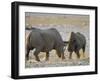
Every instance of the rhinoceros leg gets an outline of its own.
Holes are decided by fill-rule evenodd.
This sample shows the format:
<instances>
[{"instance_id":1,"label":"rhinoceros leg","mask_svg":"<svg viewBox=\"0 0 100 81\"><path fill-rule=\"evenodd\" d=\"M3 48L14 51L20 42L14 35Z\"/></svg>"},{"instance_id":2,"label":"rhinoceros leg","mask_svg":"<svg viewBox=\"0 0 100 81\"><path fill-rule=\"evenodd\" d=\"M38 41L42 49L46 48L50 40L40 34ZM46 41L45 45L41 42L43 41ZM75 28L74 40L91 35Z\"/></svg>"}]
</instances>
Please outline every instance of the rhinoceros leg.
<instances>
[{"instance_id":1,"label":"rhinoceros leg","mask_svg":"<svg viewBox=\"0 0 100 81\"><path fill-rule=\"evenodd\" d=\"M46 61L50 60L49 59L49 52L46 52Z\"/></svg>"},{"instance_id":2,"label":"rhinoceros leg","mask_svg":"<svg viewBox=\"0 0 100 81\"><path fill-rule=\"evenodd\" d=\"M72 59L72 52L70 52L69 60L70 59Z\"/></svg>"},{"instance_id":3,"label":"rhinoceros leg","mask_svg":"<svg viewBox=\"0 0 100 81\"><path fill-rule=\"evenodd\" d=\"M26 60L29 60L29 55L30 49L27 49L26 58Z\"/></svg>"},{"instance_id":4,"label":"rhinoceros leg","mask_svg":"<svg viewBox=\"0 0 100 81\"><path fill-rule=\"evenodd\" d=\"M78 49L75 53L77 54L77 58L80 58L80 55Z\"/></svg>"},{"instance_id":5,"label":"rhinoceros leg","mask_svg":"<svg viewBox=\"0 0 100 81\"><path fill-rule=\"evenodd\" d=\"M85 57L85 44L82 49L83 49L83 57Z\"/></svg>"},{"instance_id":6,"label":"rhinoceros leg","mask_svg":"<svg viewBox=\"0 0 100 81\"><path fill-rule=\"evenodd\" d=\"M38 55L41 51L42 48L36 48L35 52L34 53L36 60L36 61L40 61L39 57L38 56Z\"/></svg>"}]
</instances>

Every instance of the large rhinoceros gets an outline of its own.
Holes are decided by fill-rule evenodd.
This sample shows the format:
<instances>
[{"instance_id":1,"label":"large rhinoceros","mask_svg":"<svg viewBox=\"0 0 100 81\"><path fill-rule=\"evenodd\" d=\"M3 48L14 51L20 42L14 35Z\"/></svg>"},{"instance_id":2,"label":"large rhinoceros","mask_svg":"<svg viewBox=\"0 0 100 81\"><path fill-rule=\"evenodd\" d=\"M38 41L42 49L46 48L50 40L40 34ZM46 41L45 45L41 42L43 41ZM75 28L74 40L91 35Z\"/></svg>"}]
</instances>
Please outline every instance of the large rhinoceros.
<instances>
[{"instance_id":1,"label":"large rhinoceros","mask_svg":"<svg viewBox=\"0 0 100 81\"><path fill-rule=\"evenodd\" d=\"M70 57L69 58L73 57L72 56L72 53L75 52L76 53L78 58L80 58L79 50L82 49L83 50L83 54L84 54L86 45L86 39L84 35L78 32L77 33L71 32L71 36L69 41L68 50L70 53Z\"/></svg>"},{"instance_id":2,"label":"large rhinoceros","mask_svg":"<svg viewBox=\"0 0 100 81\"><path fill-rule=\"evenodd\" d=\"M27 39L27 43L26 48L27 52L26 53L26 57L27 61L29 58L29 54L30 50L33 50L35 48L36 49L34 53L34 55L37 61L41 61L40 60L38 56L39 53L42 52L46 52L46 60L50 59L49 58L49 51L52 51L50 50L55 49L57 53L58 57L62 57L62 59L66 58L64 56L64 49L63 49L65 44L64 43L58 31L54 28L47 29L43 30L42 29L32 28L32 30Z\"/></svg>"}]
</instances>

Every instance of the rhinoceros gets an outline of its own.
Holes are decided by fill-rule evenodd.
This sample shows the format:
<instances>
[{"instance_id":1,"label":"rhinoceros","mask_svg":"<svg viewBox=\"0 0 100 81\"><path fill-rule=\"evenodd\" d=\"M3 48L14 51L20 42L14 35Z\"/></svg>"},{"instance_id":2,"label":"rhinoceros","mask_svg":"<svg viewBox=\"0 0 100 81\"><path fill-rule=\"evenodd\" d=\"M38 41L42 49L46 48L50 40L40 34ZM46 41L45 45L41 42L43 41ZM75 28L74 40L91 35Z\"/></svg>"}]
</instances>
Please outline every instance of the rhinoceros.
<instances>
[{"instance_id":1,"label":"rhinoceros","mask_svg":"<svg viewBox=\"0 0 100 81\"><path fill-rule=\"evenodd\" d=\"M26 50L26 57L27 61L29 58L29 54L30 50L31 50L35 49L34 54L36 61L40 61L39 57L38 56L39 53L42 52L46 52L46 60L50 59L49 58L49 51L52 51L50 50L55 49L59 58L65 59L64 54L64 47L65 45L62 39L60 34L55 28L45 29L46 30L36 28L32 28L32 30L27 39L27 43L26 48L27 52Z\"/></svg>"},{"instance_id":2,"label":"rhinoceros","mask_svg":"<svg viewBox=\"0 0 100 81\"><path fill-rule=\"evenodd\" d=\"M86 39L84 35L78 32L77 33L71 32L70 40L69 41L68 50L70 53L70 58L69 56L70 60L72 57L72 53L75 52L76 53L78 58L80 58L80 56L79 52L81 48L83 50L83 54L84 54L86 45Z\"/></svg>"}]
</instances>

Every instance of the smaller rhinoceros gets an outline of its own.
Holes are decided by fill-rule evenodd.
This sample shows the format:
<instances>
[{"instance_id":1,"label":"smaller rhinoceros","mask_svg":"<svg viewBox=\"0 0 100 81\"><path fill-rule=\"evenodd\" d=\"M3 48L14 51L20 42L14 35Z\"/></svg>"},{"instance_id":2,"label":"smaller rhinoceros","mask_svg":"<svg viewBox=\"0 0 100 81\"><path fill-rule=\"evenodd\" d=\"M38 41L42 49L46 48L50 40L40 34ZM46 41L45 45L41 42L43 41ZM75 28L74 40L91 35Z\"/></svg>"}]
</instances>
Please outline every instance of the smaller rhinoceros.
<instances>
[{"instance_id":1,"label":"smaller rhinoceros","mask_svg":"<svg viewBox=\"0 0 100 81\"><path fill-rule=\"evenodd\" d=\"M86 39L84 35L78 32L77 33L71 32L71 36L69 41L68 50L70 53L70 58L69 56L70 60L72 57L72 53L75 52L76 53L78 58L80 58L79 50L82 49L83 50L83 54L84 54L86 45Z\"/></svg>"}]
</instances>

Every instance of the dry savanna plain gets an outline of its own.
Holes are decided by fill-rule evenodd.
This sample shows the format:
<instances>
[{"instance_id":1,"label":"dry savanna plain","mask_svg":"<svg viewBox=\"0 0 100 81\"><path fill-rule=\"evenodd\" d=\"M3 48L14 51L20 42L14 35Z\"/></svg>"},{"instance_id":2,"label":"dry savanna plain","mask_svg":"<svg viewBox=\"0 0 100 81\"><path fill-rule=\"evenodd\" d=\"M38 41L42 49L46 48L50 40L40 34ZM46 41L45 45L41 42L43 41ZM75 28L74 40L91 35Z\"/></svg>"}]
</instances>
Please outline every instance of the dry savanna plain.
<instances>
[{"instance_id":1,"label":"dry savanna plain","mask_svg":"<svg viewBox=\"0 0 100 81\"><path fill-rule=\"evenodd\" d=\"M49 59L48 61L44 60L46 59L46 54L45 52L41 52L39 53L39 57L41 61L39 62L38 63L35 59L34 52L35 49L31 50L29 54L29 60L27 61L25 61L25 68L29 68L50 67L59 67L76 66L84 66L89 65L90 61L89 62L90 56L91 55L89 51L90 46L89 43L90 39L89 34L89 15L70 14L56 14L38 13L26 12L25 15L25 28L26 26L25 35L25 46L27 42L27 38L29 34L32 30L31 28L36 27L34 28L38 28L42 30L43 30L51 28L56 28L60 34L64 42L65 41L69 41L71 33L72 32L79 32L83 34L86 38L86 46L85 57L83 54L82 48L80 51L80 59L78 59L76 54L74 53L76 52L73 52L72 57L72 59L69 59L69 53L67 49L68 45L67 45L65 50L64 53L65 59L63 60L57 56L56 52L55 50L51 50L49 53L50 57L49 55ZM27 28L30 28L30 30L27 30Z\"/></svg>"}]
</instances>

